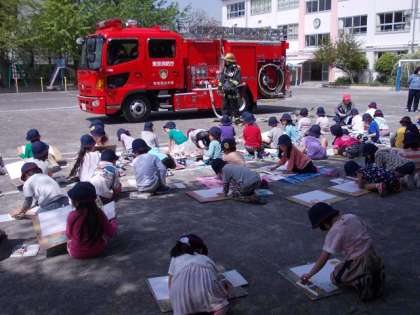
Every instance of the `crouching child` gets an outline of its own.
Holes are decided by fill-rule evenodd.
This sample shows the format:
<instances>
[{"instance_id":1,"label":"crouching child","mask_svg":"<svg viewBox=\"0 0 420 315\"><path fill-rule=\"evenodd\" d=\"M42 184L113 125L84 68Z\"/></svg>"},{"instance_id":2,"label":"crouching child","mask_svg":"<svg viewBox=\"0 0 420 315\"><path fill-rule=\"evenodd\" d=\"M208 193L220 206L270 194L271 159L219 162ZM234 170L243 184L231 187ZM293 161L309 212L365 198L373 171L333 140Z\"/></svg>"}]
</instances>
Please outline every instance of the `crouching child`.
<instances>
[{"instance_id":1,"label":"crouching child","mask_svg":"<svg viewBox=\"0 0 420 315\"><path fill-rule=\"evenodd\" d=\"M313 229L319 228L323 231L327 232L321 254L311 271L309 273L302 275L301 280L304 284L310 281L311 278L321 270L332 255L339 254L344 254L344 261L337 265L331 275L331 281L338 286L344 286L354 288L358 293L362 301L370 301L383 295L385 279L384 267L382 259L375 251L372 240L368 232L367 226L358 216L351 214L342 214L337 210L325 203L317 203L309 210L308 215Z\"/></svg>"},{"instance_id":2,"label":"crouching child","mask_svg":"<svg viewBox=\"0 0 420 315\"><path fill-rule=\"evenodd\" d=\"M266 186L268 184L262 182L259 174L244 166L231 164L226 164L226 162L220 159L216 159L212 164L213 169L216 174L222 177L223 183L223 193L227 196L229 195L229 191L231 191L231 195L234 200L250 203L265 204L265 200L256 195L255 190L262 186Z\"/></svg>"}]
</instances>

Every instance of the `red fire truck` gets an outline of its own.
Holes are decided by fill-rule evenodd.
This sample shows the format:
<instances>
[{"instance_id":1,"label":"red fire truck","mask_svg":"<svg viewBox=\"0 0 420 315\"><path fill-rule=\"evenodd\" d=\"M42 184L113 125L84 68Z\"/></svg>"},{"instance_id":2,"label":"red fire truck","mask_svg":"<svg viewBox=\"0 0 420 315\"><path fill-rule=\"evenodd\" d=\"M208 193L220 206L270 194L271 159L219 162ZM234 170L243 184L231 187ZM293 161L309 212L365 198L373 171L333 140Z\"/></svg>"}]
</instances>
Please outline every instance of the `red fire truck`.
<instances>
[{"instance_id":1,"label":"red fire truck","mask_svg":"<svg viewBox=\"0 0 420 315\"><path fill-rule=\"evenodd\" d=\"M96 33L78 41L82 46L80 66L77 73L79 94L78 101L80 109L87 112L111 116L123 115L130 123L146 120L152 111L163 109L175 111L200 110L213 110L216 114L221 107L222 97L217 93L218 75L223 65L222 56L228 52L233 52L241 69L242 78L241 91L242 101L241 110L254 111L258 99L281 98L287 95L289 84L289 73L286 66L286 51L289 45L280 30L264 29L209 27L199 27L182 34L158 27L150 28L139 28L132 20L124 25L118 18L97 23Z\"/></svg>"}]
</instances>

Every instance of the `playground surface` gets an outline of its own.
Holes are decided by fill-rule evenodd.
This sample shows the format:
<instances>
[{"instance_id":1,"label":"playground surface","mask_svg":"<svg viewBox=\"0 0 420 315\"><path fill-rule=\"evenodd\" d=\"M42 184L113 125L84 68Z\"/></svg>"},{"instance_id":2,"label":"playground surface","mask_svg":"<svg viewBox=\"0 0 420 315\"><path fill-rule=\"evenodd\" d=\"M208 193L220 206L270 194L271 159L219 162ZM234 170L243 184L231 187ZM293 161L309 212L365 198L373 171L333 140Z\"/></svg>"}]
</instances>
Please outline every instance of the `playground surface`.
<instances>
[{"instance_id":1,"label":"playground surface","mask_svg":"<svg viewBox=\"0 0 420 315\"><path fill-rule=\"evenodd\" d=\"M384 298L368 304L361 303L355 294L347 292L337 296L315 302L311 301L299 290L279 275L278 271L289 266L301 265L316 260L322 245L324 234L318 230L312 230L306 215L306 207L286 201L287 196L331 186L328 176L320 176L294 185L277 181L269 187L275 193L264 206L249 205L230 201L201 204L187 197L184 191L174 191L171 195L143 200L129 200L126 196L117 202L119 233L103 256L94 260L78 261L64 255L47 258L42 251L35 257L16 259L8 258L12 246L20 242L35 243L35 235L30 220L1 223L0 228L8 233L10 242L0 245L0 272L2 291L0 298L1 314L161 314L145 283L146 278L166 274L169 263L169 251L179 236L185 233L196 233L204 239L214 260L228 269L237 269L249 282L249 296L233 301L231 314L417 314L420 307L419 291L420 259L419 191L405 192L382 199L373 193L360 197L347 197L335 206L345 213L350 212L361 216L368 224L378 252L384 257L387 277L387 289ZM33 127L38 128L45 141L59 147L69 160L78 149L80 135L88 132L89 119L97 117L82 112L76 107L75 92L55 92L1 95L0 103L0 151L6 163L16 160L15 148L23 143L26 130ZM350 92L358 108L363 111L370 101L376 101L384 111L392 129L396 128L400 117L406 115L405 109L406 94L386 91L298 88L290 99L262 106L256 115L263 130L269 129L263 119L302 107L324 106L330 115L343 93ZM159 138L163 142L167 141L160 127L168 120L174 120L181 130L217 125L210 113L185 113L181 114L161 112L152 116ZM0 199L1 215L21 204L22 196L14 188L7 176L0 176L0 189L4 194ZM120 119L104 119L107 131L114 142L116 129L123 127L138 135L142 129L143 124L129 124ZM189 189L197 189L196 176L206 175L206 170L196 172L180 171L168 180L184 181ZM343 162L327 161L318 164L341 168Z\"/></svg>"}]
</instances>

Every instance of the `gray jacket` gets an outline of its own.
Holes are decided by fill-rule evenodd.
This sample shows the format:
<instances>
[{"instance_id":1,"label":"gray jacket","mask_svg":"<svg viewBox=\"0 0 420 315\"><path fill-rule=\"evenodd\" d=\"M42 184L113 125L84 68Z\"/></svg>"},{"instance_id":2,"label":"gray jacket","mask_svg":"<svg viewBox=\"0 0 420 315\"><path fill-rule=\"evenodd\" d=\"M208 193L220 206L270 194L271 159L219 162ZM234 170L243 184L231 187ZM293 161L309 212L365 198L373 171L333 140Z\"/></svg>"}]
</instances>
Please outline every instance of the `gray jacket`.
<instances>
[{"instance_id":1,"label":"gray jacket","mask_svg":"<svg viewBox=\"0 0 420 315\"><path fill-rule=\"evenodd\" d=\"M411 74L408 81L409 89L420 90L420 74Z\"/></svg>"}]
</instances>

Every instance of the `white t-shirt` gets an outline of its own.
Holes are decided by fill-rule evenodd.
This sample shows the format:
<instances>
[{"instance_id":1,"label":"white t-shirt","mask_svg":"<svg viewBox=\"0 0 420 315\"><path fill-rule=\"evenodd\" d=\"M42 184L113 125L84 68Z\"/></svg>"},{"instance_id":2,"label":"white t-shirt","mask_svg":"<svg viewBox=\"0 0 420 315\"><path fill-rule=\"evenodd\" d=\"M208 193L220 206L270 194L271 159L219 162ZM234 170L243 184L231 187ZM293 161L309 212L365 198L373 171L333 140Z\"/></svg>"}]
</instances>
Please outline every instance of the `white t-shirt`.
<instances>
[{"instance_id":1,"label":"white t-shirt","mask_svg":"<svg viewBox=\"0 0 420 315\"><path fill-rule=\"evenodd\" d=\"M42 173L48 175L48 165L49 167L48 161L44 161L37 159L33 158L29 158L25 160L25 163L34 163L41 169Z\"/></svg>"},{"instance_id":2,"label":"white t-shirt","mask_svg":"<svg viewBox=\"0 0 420 315\"><path fill-rule=\"evenodd\" d=\"M326 134L330 132L330 125L329 118L327 117L318 117L316 121L316 124L320 126L322 135L323 134Z\"/></svg>"},{"instance_id":3,"label":"white t-shirt","mask_svg":"<svg viewBox=\"0 0 420 315\"><path fill-rule=\"evenodd\" d=\"M25 198L34 198L38 204L41 208L49 203L58 199L58 197L67 196L64 192L59 186L57 182L49 176L44 174L34 174L26 180L23 186L23 194Z\"/></svg>"},{"instance_id":4,"label":"white t-shirt","mask_svg":"<svg viewBox=\"0 0 420 315\"><path fill-rule=\"evenodd\" d=\"M118 170L113 164L109 162L101 161L98 166L93 176L89 181L95 186L96 194L101 197L109 199L113 197L113 189L117 189L121 186L119 178Z\"/></svg>"},{"instance_id":5,"label":"white t-shirt","mask_svg":"<svg viewBox=\"0 0 420 315\"><path fill-rule=\"evenodd\" d=\"M377 123L379 127L380 130L388 130L390 129L389 126L386 121L385 118L381 117L375 117L374 119Z\"/></svg>"},{"instance_id":6,"label":"white t-shirt","mask_svg":"<svg viewBox=\"0 0 420 315\"><path fill-rule=\"evenodd\" d=\"M374 118L374 115L377 109L373 108L369 108L366 112L368 115L369 113L371 117Z\"/></svg>"},{"instance_id":7,"label":"white t-shirt","mask_svg":"<svg viewBox=\"0 0 420 315\"><path fill-rule=\"evenodd\" d=\"M158 139L155 133L154 133L150 131L142 131L141 134L141 138L145 141L148 146L152 148L157 147L159 147Z\"/></svg>"},{"instance_id":8,"label":"white t-shirt","mask_svg":"<svg viewBox=\"0 0 420 315\"><path fill-rule=\"evenodd\" d=\"M88 181L92 178L97 167L100 161L100 154L97 150L93 152L87 152L84 157L82 164L80 167L79 172L79 177L80 181Z\"/></svg>"},{"instance_id":9,"label":"white t-shirt","mask_svg":"<svg viewBox=\"0 0 420 315\"><path fill-rule=\"evenodd\" d=\"M132 144L134 140L134 138L125 134L122 134L120 138L121 138L121 142L122 141L125 148L126 152L131 152L132 148Z\"/></svg>"},{"instance_id":10,"label":"white t-shirt","mask_svg":"<svg viewBox=\"0 0 420 315\"><path fill-rule=\"evenodd\" d=\"M215 265L213 261L207 256L199 254L193 254L195 255L187 254L183 254L183 255L176 257L172 257L170 263L168 274L173 276L175 275L181 270L185 267L192 263L199 264L205 266L211 265Z\"/></svg>"},{"instance_id":11,"label":"white t-shirt","mask_svg":"<svg viewBox=\"0 0 420 315\"><path fill-rule=\"evenodd\" d=\"M353 132L362 133L364 133L365 129L363 120L361 115L357 115L352 118L352 126L351 124L352 130Z\"/></svg>"},{"instance_id":12,"label":"white t-shirt","mask_svg":"<svg viewBox=\"0 0 420 315\"><path fill-rule=\"evenodd\" d=\"M298 129L300 133L301 136L304 136L307 131L311 128L312 124L312 122L310 118L308 117L302 117L298 122Z\"/></svg>"},{"instance_id":13,"label":"white t-shirt","mask_svg":"<svg viewBox=\"0 0 420 315\"><path fill-rule=\"evenodd\" d=\"M273 149L277 149L278 145L278 141L279 137L283 134L283 130L279 127L274 127L267 132L267 136L270 140L270 147Z\"/></svg>"}]
</instances>

